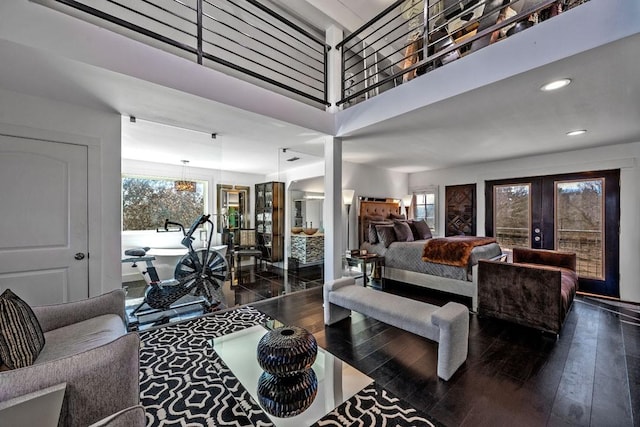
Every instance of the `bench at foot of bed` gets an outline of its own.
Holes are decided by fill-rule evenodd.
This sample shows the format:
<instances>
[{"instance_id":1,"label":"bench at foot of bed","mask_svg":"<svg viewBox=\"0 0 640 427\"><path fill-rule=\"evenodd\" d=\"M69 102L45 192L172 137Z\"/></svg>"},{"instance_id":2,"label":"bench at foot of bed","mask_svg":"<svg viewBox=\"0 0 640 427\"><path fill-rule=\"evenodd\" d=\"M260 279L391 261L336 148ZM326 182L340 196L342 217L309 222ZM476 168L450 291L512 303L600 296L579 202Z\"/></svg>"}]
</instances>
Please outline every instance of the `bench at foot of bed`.
<instances>
[{"instance_id":1,"label":"bench at foot of bed","mask_svg":"<svg viewBox=\"0 0 640 427\"><path fill-rule=\"evenodd\" d=\"M450 302L441 307L356 285L354 278L342 278L324 284L324 321L326 325L331 325L350 316L352 310L374 318L380 321L427 338L438 343L437 375L444 380L449 380L466 359L468 353L469 309L460 303Z\"/></svg>"}]
</instances>

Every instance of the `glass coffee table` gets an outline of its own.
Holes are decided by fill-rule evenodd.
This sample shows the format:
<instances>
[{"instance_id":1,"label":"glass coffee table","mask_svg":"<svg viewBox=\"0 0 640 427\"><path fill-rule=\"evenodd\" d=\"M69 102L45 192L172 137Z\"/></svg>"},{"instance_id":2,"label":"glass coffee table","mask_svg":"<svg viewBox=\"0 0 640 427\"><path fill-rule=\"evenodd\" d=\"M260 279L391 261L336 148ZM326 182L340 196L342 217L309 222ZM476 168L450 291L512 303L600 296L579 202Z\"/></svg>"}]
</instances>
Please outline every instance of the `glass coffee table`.
<instances>
[{"instance_id":1,"label":"glass coffee table","mask_svg":"<svg viewBox=\"0 0 640 427\"><path fill-rule=\"evenodd\" d=\"M265 412L271 421L277 426L308 426L314 423L373 382L372 379L323 349L319 347L317 357L312 367L316 375L318 382L317 394L312 404L301 414L288 418L280 418ZM284 325L277 323L270 323L266 325L258 325L211 340L214 350L227 366L255 401L259 402L257 391L258 380L263 371L257 362L256 351L258 342L268 330Z\"/></svg>"}]
</instances>

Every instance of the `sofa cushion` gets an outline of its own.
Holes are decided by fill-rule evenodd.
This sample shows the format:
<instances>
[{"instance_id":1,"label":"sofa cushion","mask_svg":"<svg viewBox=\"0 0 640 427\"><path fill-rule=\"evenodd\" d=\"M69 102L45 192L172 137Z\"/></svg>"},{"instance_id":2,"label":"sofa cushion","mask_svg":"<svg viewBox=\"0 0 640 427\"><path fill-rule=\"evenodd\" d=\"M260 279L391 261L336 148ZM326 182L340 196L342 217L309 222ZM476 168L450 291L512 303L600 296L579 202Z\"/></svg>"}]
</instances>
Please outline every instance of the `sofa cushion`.
<instances>
[{"instance_id":1,"label":"sofa cushion","mask_svg":"<svg viewBox=\"0 0 640 427\"><path fill-rule=\"evenodd\" d=\"M50 331L45 333L46 343L40 354L35 362L37 364L81 353L87 350L95 348L108 343L127 333L126 328L121 318L114 314L108 314L99 316Z\"/></svg>"},{"instance_id":2,"label":"sofa cushion","mask_svg":"<svg viewBox=\"0 0 640 427\"><path fill-rule=\"evenodd\" d=\"M32 365L45 345L45 338L39 323L32 309L8 288L0 297L0 365L4 365L11 370Z\"/></svg>"},{"instance_id":3,"label":"sofa cushion","mask_svg":"<svg viewBox=\"0 0 640 427\"><path fill-rule=\"evenodd\" d=\"M573 270L569 268L553 266L554 265L542 265L535 263L516 263L520 265L528 266L534 268L555 271L560 271L560 293L563 311L562 314L562 320L565 317L575 297L578 285L578 274Z\"/></svg>"},{"instance_id":4,"label":"sofa cushion","mask_svg":"<svg viewBox=\"0 0 640 427\"><path fill-rule=\"evenodd\" d=\"M512 258L514 263L521 263L542 265L560 267L575 271L576 271L576 264L577 260L576 253L572 252L566 252L554 250L535 249L516 247L512 248Z\"/></svg>"},{"instance_id":5,"label":"sofa cushion","mask_svg":"<svg viewBox=\"0 0 640 427\"><path fill-rule=\"evenodd\" d=\"M561 294L563 306L565 317L573 301L576 294L577 289L578 279L577 273L568 269L561 269Z\"/></svg>"},{"instance_id":6,"label":"sofa cushion","mask_svg":"<svg viewBox=\"0 0 640 427\"><path fill-rule=\"evenodd\" d=\"M439 327L433 324L431 319L432 315L439 307L434 305L384 292L375 291L370 288L366 288L350 284L330 293L328 302L365 314L376 319L435 341L439 341Z\"/></svg>"}]
</instances>

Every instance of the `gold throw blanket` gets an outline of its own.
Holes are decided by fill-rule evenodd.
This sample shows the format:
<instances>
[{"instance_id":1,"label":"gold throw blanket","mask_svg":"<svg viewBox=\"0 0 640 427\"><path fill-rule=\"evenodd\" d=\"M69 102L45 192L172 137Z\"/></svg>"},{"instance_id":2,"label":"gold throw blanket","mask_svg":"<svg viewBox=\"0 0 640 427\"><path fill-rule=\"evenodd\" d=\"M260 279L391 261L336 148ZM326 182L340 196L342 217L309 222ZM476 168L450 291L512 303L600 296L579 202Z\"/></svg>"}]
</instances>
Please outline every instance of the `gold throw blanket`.
<instances>
[{"instance_id":1,"label":"gold throw blanket","mask_svg":"<svg viewBox=\"0 0 640 427\"><path fill-rule=\"evenodd\" d=\"M497 242L495 238L489 237L465 236L454 236L450 237L429 239L423 248L422 261L450 265L460 267L467 267L471 253L474 247Z\"/></svg>"}]
</instances>

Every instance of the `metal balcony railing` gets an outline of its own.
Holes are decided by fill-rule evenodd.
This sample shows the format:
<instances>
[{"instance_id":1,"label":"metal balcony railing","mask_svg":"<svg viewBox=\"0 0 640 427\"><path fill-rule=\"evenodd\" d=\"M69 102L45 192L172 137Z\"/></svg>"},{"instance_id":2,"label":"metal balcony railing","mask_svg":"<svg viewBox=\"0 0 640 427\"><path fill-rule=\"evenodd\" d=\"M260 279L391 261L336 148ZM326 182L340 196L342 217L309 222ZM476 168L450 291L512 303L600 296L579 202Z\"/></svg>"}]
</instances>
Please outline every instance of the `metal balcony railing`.
<instances>
[{"instance_id":1,"label":"metal balcony railing","mask_svg":"<svg viewBox=\"0 0 640 427\"><path fill-rule=\"evenodd\" d=\"M345 39L335 47L341 50L342 64L342 98L337 104L347 107L360 102L491 44L501 40L587 1L582 0L417 0L398 0Z\"/></svg>"},{"instance_id":2,"label":"metal balcony railing","mask_svg":"<svg viewBox=\"0 0 640 427\"><path fill-rule=\"evenodd\" d=\"M124 33L207 66L256 83L265 82L267 87L276 88L319 106L328 106L327 55L330 48L317 36L256 0L35 0L45 3L63 4L109 24L112 29L122 28ZM346 108L539 23L589 0L398 0L336 46L341 52L341 98L336 104Z\"/></svg>"},{"instance_id":3,"label":"metal balcony railing","mask_svg":"<svg viewBox=\"0 0 640 427\"><path fill-rule=\"evenodd\" d=\"M255 0L54 0L58 2L111 23L113 28L123 28L147 41L152 40L154 45L194 60L198 63L243 78L256 79L323 106L327 105L327 52L329 48L324 41L295 23Z\"/></svg>"}]
</instances>

